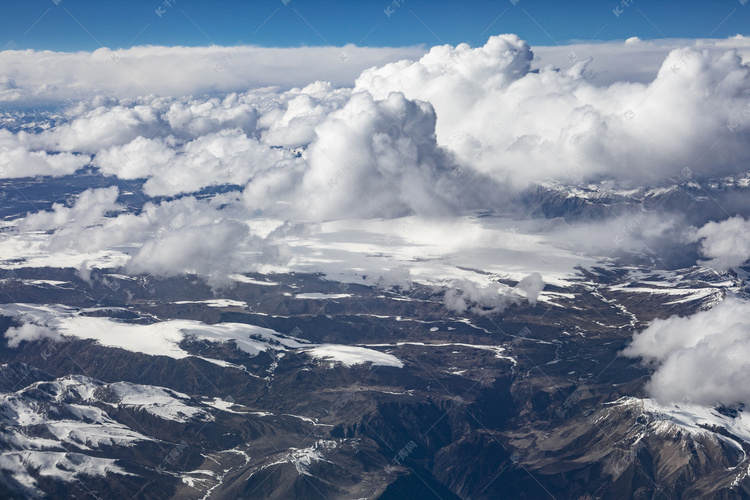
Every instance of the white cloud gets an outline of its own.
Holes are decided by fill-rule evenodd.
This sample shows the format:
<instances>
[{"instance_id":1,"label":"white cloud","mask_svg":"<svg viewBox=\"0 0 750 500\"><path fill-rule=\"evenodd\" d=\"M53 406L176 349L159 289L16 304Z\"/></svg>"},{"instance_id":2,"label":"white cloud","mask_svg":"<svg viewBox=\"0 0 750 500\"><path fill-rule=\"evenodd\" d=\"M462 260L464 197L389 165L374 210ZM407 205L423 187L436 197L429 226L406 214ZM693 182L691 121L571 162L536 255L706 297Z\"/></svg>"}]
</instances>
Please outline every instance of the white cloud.
<instances>
[{"instance_id":1,"label":"white cloud","mask_svg":"<svg viewBox=\"0 0 750 500\"><path fill-rule=\"evenodd\" d=\"M18 222L19 233L35 230L52 231L49 235L40 235L42 248L49 254L63 254L74 252L93 253L103 250L116 249L129 255L123 270L134 274L147 273L159 276L171 276L192 272L206 277L212 286L228 285L230 274L269 267L285 263L292 257L277 233L264 238L251 234L246 220L248 215L237 192L214 196L203 200L190 196L159 203L146 203L138 214L126 212L116 202L120 191L115 187L86 191L77 197L70 207L56 203L51 211L30 214ZM90 264L84 261L80 268L81 277L90 282Z\"/></svg>"},{"instance_id":2,"label":"white cloud","mask_svg":"<svg viewBox=\"0 0 750 500\"><path fill-rule=\"evenodd\" d=\"M269 107L258 121L258 126L262 131L262 142L275 146L296 147L308 145L315 140L315 127L331 113L345 104L350 95L350 89L335 89L330 83L322 82L317 82L297 91L292 91L281 94L275 106Z\"/></svg>"},{"instance_id":3,"label":"white cloud","mask_svg":"<svg viewBox=\"0 0 750 500\"><path fill-rule=\"evenodd\" d=\"M123 145L113 145L107 148L99 150L94 159L94 165L98 167L104 175L113 175L123 179L137 179L148 178L167 166L174 160L176 152L170 145L160 138L151 139L140 136Z\"/></svg>"},{"instance_id":4,"label":"white cloud","mask_svg":"<svg viewBox=\"0 0 750 500\"><path fill-rule=\"evenodd\" d=\"M694 229L684 214L661 210L642 204L636 208L625 210L619 215L606 209L608 217L603 217L596 220L585 219L569 223L561 218L535 220L526 230L552 239L558 243L568 246L586 254L612 257L639 256L646 255L655 260L663 267L687 266L694 265L696 260Z\"/></svg>"},{"instance_id":5,"label":"white cloud","mask_svg":"<svg viewBox=\"0 0 750 500\"><path fill-rule=\"evenodd\" d=\"M19 141L18 137L6 130L0 128L0 178L32 177L39 175L59 176L71 174L88 164L91 158L87 155L66 153L47 153L46 151L28 147Z\"/></svg>"},{"instance_id":6,"label":"white cloud","mask_svg":"<svg viewBox=\"0 0 750 500\"><path fill-rule=\"evenodd\" d=\"M23 325L16 327L11 327L5 332L4 336L8 341L8 346L11 348L15 348L19 346L22 341L30 342L46 338L58 338L60 337L58 333L46 326L39 325L32 323L24 323Z\"/></svg>"},{"instance_id":7,"label":"white cloud","mask_svg":"<svg viewBox=\"0 0 750 500\"><path fill-rule=\"evenodd\" d=\"M18 224L19 231L49 230L43 241L48 252L90 252L123 247L131 254L130 271L166 274L189 270L213 276L288 260L294 254L289 233L264 239L247 231L248 222L259 218L317 222L346 219L404 218L386 238L391 246L426 231L434 241L444 236L433 223L413 224L414 218L464 215L467 210L520 211L514 204L528 184L553 178L565 181L597 181L609 179L637 186L670 182L689 164L692 174L717 176L742 170L750 156L750 69L730 47L748 50L749 40L641 42L575 45L576 58L557 48L540 48L540 62L527 44L514 35L502 35L475 49L464 45L435 47L417 61L395 59L423 56L421 49L353 49L343 63L334 49L240 49L218 72L203 66L223 48L141 47L118 52L119 59L106 49L90 54L7 52L0 59L0 75L7 68L0 95L36 99L48 94L85 98L60 107L61 120L43 131L0 132L1 177L69 174L90 162L105 175L127 180L143 179L147 196L183 197L163 203L147 203L138 214L117 213L117 189L85 192L72 206L56 205L50 212L30 215ZM733 232L734 219L689 232L689 222L677 215L645 212L585 224L529 223L533 235L549 234L577 249L607 255L656 249L675 242L701 246L706 265L723 267L740 264L750 248L744 233ZM455 309L499 307L496 290L475 287L447 295ZM310 68L331 56L348 69L331 73L351 80L369 62L353 88L337 88L338 77L318 78ZM642 66L629 68L612 83L592 76L593 66L631 60L647 53ZM241 186L241 191L203 201L184 195L226 183ZM543 281L529 277L517 291L533 302ZM269 67L280 54L291 57L284 65L301 67L292 77ZM148 92L119 73L126 68L159 91ZM218 255L233 264L214 271L201 262ZM250 72L269 83L300 86L286 91L279 87L247 88L257 84ZM486 246L482 231L453 229L452 235L463 234ZM405 284L408 276L390 273L383 284ZM553 55L568 58L556 67L545 65ZM96 89L85 77L101 69ZM586 50L596 54L593 61L583 61ZM520 248L513 259L528 259ZM654 78L640 78L647 67Z\"/></svg>"},{"instance_id":8,"label":"white cloud","mask_svg":"<svg viewBox=\"0 0 750 500\"><path fill-rule=\"evenodd\" d=\"M720 222L709 222L695 232L694 237L700 241L700 252L707 260L700 261L698 264L719 269L735 268L745 263L750 257L750 227L747 221L741 217L736 216Z\"/></svg>"},{"instance_id":9,"label":"white cloud","mask_svg":"<svg viewBox=\"0 0 750 500\"><path fill-rule=\"evenodd\" d=\"M606 86L619 82L629 82L647 84L653 81L668 54L673 50L684 47L697 46L715 56L720 55L731 49L737 49L746 61L750 55L750 38L738 36L726 39L673 39L642 40L635 36L624 41L574 43L554 46L534 46L535 57L532 66L537 69L550 65L559 68L567 69L582 61L590 59L586 69L586 77L597 84Z\"/></svg>"},{"instance_id":10,"label":"white cloud","mask_svg":"<svg viewBox=\"0 0 750 500\"><path fill-rule=\"evenodd\" d=\"M378 286L386 289L398 287L402 290L407 291L411 289L412 285L412 279L410 269L407 265L401 265L392 268L383 273L378 282Z\"/></svg>"},{"instance_id":11,"label":"white cloud","mask_svg":"<svg viewBox=\"0 0 750 500\"><path fill-rule=\"evenodd\" d=\"M548 65L535 72L529 70L533 55L530 48L514 34L492 37L484 47L471 48L465 45L435 47L417 62L404 61L366 70L358 79L355 90L367 90L377 99L385 99L392 92L403 92L407 98L430 101L437 115L437 144L454 152L459 162L506 183L522 187L531 182L549 179L577 181L607 177L634 183L664 183L690 165L695 175L722 175L740 171L750 157L747 139L750 122L746 117L750 102L745 90L750 82L750 69L735 51L719 53L694 46L672 50L663 62L654 80L645 84L620 82L604 87L586 78L587 61L580 61L564 71ZM721 148L712 147L721 141Z\"/></svg>"},{"instance_id":12,"label":"white cloud","mask_svg":"<svg viewBox=\"0 0 750 500\"><path fill-rule=\"evenodd\" d=\"M127 264L126 269L132 273L147 273L159 276L168 276L189 273L199 274L209 278L209 283L216 284L227 283L230 274L248 267L236 253L237 248L249 235L248 227L239 221L222 220L206 224L194 223L170 231L166 231L146 241Z\"/></svg>"},{"instance_id":13,"label":"white cloud","mask_svg":"<svg viewBox=\"0 0 750 500\"><path fill-rule=\"evenodd\" d=\"M147 104L137 104L133 106L116 105L112 106L101 106L86 111L75 117L69 122L36 134L20 132L18 136L21 142L37 149L55 150L71 152L79 152L94 153L100 149L115 144L124 144L140 136L150 137L158 131L161 125L159 116L156 108Z\"/></svg>"},{"instance_id":14,"label":"white cloud","mask_svg":"<svg viewBox=\"0 0 750 500\"><path fill-rule=\"evenodd\" d=\"M123 209L116 202L120 192L116 186L102 189L89 189L77 196L71 207L57 203L53 204L52 210L39 212L30 214L21 221L18 227L22 230L48 230L57 229L67 225L73 225L78 229L100 223L102 218L106 213Z\"/></svg>"},{"instance_id":15,"label":"white cloud","mask_svg":"<svg viewBox=\"0 0 750 500\"><path fill-rule=\"evenodd\" d=\"M502 313L509 306L520 302L523 295L533 306L545 285L540 273L534 273L522 279L516 286L512 287L499 283L488 283L485 287L473 281L467 279L457 280L452 283L451 287L444 292L444 303L447 309L459 313L468 313L480 315L490 315Z\"/></svg>"},{"instance_id":16,"label":"white cloud","mask_svg":"<svg viewBox=\"0 0 750 500\"><path fill-rule=\"evenodd\" d=\"M368 93L354 93L343 108L333 113L315 129L317 139L308 148L309 167L305 173L301 187L301 197L305 200L300 211L304 218L323 219L346 217L390 217L407 215L412 212L421 213L446 213L454 210L456 206L471 205L474 199L460 196L469 176L460 177L450 158L435 143L435 114L429 103L407 100L401 93L393 93L384 100L376 101Z\"/></svg>"},{"instance_id":17,"label":"white cloud","mask_svg":"<svg viewBox=\"0 0 750 500\"><path fill-rule=\"evenodd\" d=\"M728 298L710 310L700 312L688 317L672 317L664 320L657 319L644 331L635 335L631 344L623 353L629 357L643 357L657 368L647 385L647 390L656 398L664 402L691 400L698 403L712 405L720 403L728 405L739 403L750 404L750 302L732 298Z\"/></svg>"},{"instance_id":18,"label":"white cloud","mask_svg":"<svg viewBox=\"0 0 750 500\"><path fill-rule=\"evenodd\" d=\"M283 92L278 88L263 88L217 97L122 97L91 97L63 108L68 121L38 133L4 134L10 149L38 156L37 161L65 163L57 169L66 174L85 163L88 157L49 153L62 151L95 154L93 162L106 174L128 179L147 178L146 192L151 195L175 195L219 184L248 184L244 194L249 208L267 213L305 214L306 219L331 219L343 214L362 217L402 215L425 207L434 212L501 205L511 187L525 188L528 183L553 178L568 181L614 178L626 183L660 183L680 175L687 163L695 175L719 175L738 171L750 155L748 143L750 98L746 95L750 71L737 54L720 50L750 45L744 38L708 41L668 53L653 82L604 85L590 78L589 62L579 60L564 71L548 65L535 72L532 49L515 35L493 37L481 48L437 46L418 61L403 60L363 71L353 91L321 81ZM601 53L663 53L674 44L633 41L590 46ZM172 57L182 61L207 49L141 47L127 53L142 59ZM19 175L20 168L3 173L6 178ZM100 62L105 52L91 54Z\"/></svg>"},{"instance_id":19,"label":"white cloud","mask_svg":"<svg viewBox=\"0 0 750 500\"><path fill-rule=\"evenodd\" d=\"M84 99L97 94L122 98L149 95L172 96L227 93L267 86L293 87L306 85L317 80L330 81L337 85L350 85L363 69L393 61L422 56L424 49L417 47L391 48L371 48L349 45L342 47L265 48L252 46L222 47L180 47L142 46L121 50L102 48L92 52L71 53L27 50L5 51L0 59L0 74L6 78L0 88L0 102L26 105Z\"/></svg>"},{"instance_id":20,"label":"white cloud","mask_svg":"<svg viewBox=\"0 0 750 500\"><path fill-rule=\"evenodd\" d=\"M465 280L454 281L451 288L445 291L444 297L443 301L447 309L461 314L466 313L481 315L486 315L497 314L503 311L515 298L508 294L508 287L496 283L492 283L486 286L482 286L477 284L465 278Z\"/></svg>"},{"instance_id":21,"label":"white cloud","mask_svg":"<svg viewBox=\"0 0 750 500\"><path fill-rule=\"evenodd\" d=\"M539 273L534 273L524 278L517 284L515 288L524 293L528 301L533 305L535 305L539 296L545 285L543 278Z\"/></svg>"},{"instance_id":22,"label":"white cloud","mask_svg":"<svg viewBox=\"0 0 750 500\"><path fill-rule=\"evenodd\" d=\"M291 159L290 153L277 149L272 149L247 136L239 130L226 130L219 133L210 133L172 148L164 141L157 139L150 140L139 138L122 147L116 146L98 153L95 163L103 168L103 173L116 175L121 178L148 178L143 191L150 196L173 195L197 191L207 186L229 184L244 185L257 171L276 166L286 159Z\"/></svg>"},{"instance_id":23,"label":"white cloud","mask_svg":"<svg viewBox=\"0 0 750 500\"><path fill-rule=\"evenodd\" d=\"M265 48L241 45L234 47L182 47L140 46L122 50L103 48L93 52L72 53L28 50L4 51L0 63L0 100L7 104L28 105L86 99L96 94L122 98L149 95L171 96L231 93L265 86L301 87L317 80L329 81L339 86L349 86L365 69L407 59L416 60L427 52L423 47L375 48L348 46L336 47ZM630 40L626 42L584 43L535 48L534 69L550 65L563 69L588 58L594 59L588 68L596 74L596 81L604 85L622 81L648 83L653 79L667 54L673 49L694 44L697 40L681 39L666 39L654 41ZM744 55L750 53L750 40L739 36L728 39L700 39L701 47L714 53L736 46Z\"/></svg>"}]
</instances>

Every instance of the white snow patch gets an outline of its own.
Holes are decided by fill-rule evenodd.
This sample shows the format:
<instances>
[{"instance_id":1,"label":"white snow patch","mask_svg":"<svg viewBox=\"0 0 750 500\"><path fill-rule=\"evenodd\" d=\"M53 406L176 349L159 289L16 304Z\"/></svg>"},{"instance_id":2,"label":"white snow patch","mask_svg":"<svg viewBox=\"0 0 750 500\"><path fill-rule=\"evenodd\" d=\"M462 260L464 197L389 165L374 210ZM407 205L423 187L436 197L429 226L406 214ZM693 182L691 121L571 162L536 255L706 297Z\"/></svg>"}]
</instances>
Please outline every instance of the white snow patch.
<instances>
[{"instance_id":1,"label":"white snow patch","mask_svg":"<svg viewBox=\"0 0 750 500\"><path fill-rule=\"evenodd\" d=\"M190 401L189 396L169 389L159 387L138 385L127 382L116 382L109 386L119 397L119 405L131 406L142 409L159 418L180 422L186 422L192 419L207 421L214 419L205 409L195 406L189 406L182 401Z\"/></svg>"},{"instance_id":2,"label":"white snow patch","mask_svg":"<svg viewBox=\"0 0 750 500\"><path fill-rule=\"evenodd\" d=\"M518 362L513 357L503 354L507 351L503 346L484 345L461 343L435 343L413 342L398 342L391 344L361 344L362 346L371 347L398 347L408 345L427 347L439 347L458 346L490 351L495 353L495 358L502 359L506 359L510 361L515 365Z\"/></svg>"},{"instance_id":3,"label":"white snow patch","mask_svg":"<svg viewBox=\"0 0 750 500\"><path fill-rule=\"evenodd\" d=\"M103 477L110 473L122 475L132 475L115 464L117 460L89 456L77 453L50 451L14 451L4 452L0 457L0 470L4 471L22 484L37 492L37 482L31 475L31 471L36 471L40 476L51 477L67 482L72 482L80 476L94 476Z\"/></svg>"},{"instance_id":4,"label":"white snow patch","mask_svg":"<svg viewBox=\"0 0 750 500\"><path fill-rule=\"evenodd\" d=\"M313 293L301 293L293 296L298 299L310 299L329 300L347 298L352 296L351 294L347 294L343 293L339 294Z\"/></svg>"},{"instance_id":5,"label":"white snow patch","mask_svg":"<svg viewBox=\"0 0 750 500\"><path fill-rule=\"evenodd\" d=\"M740 445L736 440L715 433L705 428L705 426L724 427L728 432L747 443L750 443L750 414L742 410L738 410L736 417L727 416L718 412L715 408L698 404L685 402L668 404L662 404L651 398L624 397L611 403L612 406L636 406L644 412L656 417L658 422L657 427L665 428L665 424L676 425L692 433L707 434L713 434L732 443L741 449Z\"/></svg>"},{"instance_id":6,"label":"white snow patch","mask_svg":"<svg viewBox=\"0 0 750 500\"><path fill-rule=\"evenodd\" d=\"M238 274L234 274L230 276L230 280L231 279L238 282L257 285L266 286L275 286L280 284L272 281L262 281L251 278L243 275Z\"/></svg>"},{"instance_id":7,"label":"white snow patch","mask_svg":"<svg viewBox=\"0 0 750 500\"><path fill-rule=\"evenodd\" d=\"M404 363L394 356L374 350L356 346L350 346L331 344L324 344L303 350L315 359L330 360L341 363L348 367L369 362L374 365L383 366L390 366L399 368L403 368Z\"/></svg>"},{"instance_id":8,"label":"white snow patch","mask_svg":"<svg viewBox=\"0 0 750 500\"><path fill-rule=\"evenodd\" d=\"M189 304L193 303L198 304L205 304L210 307L218 308L235 307L239 307L246 308L247 306L246 302L242 301L235 300L229 299L206 299L208 300L190 301L182 301L172 302L175 304Z\"/></svg>"},{"instance_id":9,"label":"white snow patch","mask_svg":"<svg viewBox=\"0 0 750 500\"><path fill-rule=\"evenodd\" d=\"M80 338L96 340L102 345L153 355L163 355L178 359L189 356L188 352L179 347L179 343L188 335L200 340L208 340L216 342L234 341L239 349L251 355L268 350L283 350L287 348L298 348L306 345L299 341L279 336L278 332L266 328L240 323L225 323L210 325L198 321L188 320L169 320L147 325L129 323L111 318L103 317L79 316L77 310L66 306L54 305L49 306L30 304L1 304L0 314L16 317L28 322L49 326L61 334Z\"/></svg>"}]
</instances>

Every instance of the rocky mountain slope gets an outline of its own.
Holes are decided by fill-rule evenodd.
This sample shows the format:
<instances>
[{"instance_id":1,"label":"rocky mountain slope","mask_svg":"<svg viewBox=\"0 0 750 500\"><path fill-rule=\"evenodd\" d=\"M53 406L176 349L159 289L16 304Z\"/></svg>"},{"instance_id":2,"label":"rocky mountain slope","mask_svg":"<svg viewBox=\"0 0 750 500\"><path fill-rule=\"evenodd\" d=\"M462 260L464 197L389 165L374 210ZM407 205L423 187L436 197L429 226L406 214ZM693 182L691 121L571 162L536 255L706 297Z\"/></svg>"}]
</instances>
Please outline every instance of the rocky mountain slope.
<instances>
[{"instance_id":1,"label":"rocky mountain slope","mask_svg":"<svg viewBox=\"0 0 750 500\"><path fill-rule=\"evenodd\" d=\"M232 288L216 293L194 277L133 279L101 269L89 285L71 269L18 269L3 281L3 331L29 323L40 328L39 338L10 345L7 337L0 351L1 461L3 495L16 497L255 498L589 498L738 498L748 497L750 429L744 408L707 408L688 403L664 406L646 398L642 387L649 370L620 354L634 331L655 318L690 313L709 306L742 285L736 276L693 268L675 272L655 272L635 267L581 269L576 283L565 289L548 285L534 304L524 301L498 314L458 314L445 310L440 289L416 285L409 291L330 282L316 275L293 274L246 277Z\"/></svg>"}]
</instances>

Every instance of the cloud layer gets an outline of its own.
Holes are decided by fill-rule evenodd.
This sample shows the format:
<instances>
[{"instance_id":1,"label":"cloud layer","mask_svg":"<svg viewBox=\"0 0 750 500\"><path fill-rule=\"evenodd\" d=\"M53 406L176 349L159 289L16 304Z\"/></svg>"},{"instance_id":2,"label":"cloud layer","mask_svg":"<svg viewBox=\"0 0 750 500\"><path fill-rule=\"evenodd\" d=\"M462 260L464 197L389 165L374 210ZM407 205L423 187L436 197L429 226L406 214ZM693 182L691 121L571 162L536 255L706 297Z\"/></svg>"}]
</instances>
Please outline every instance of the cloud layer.
<instances>
[{"instance_id":1,"label":"cloud layer","mask_svg":"<svg viewBox=\"0 0 750 500\"><path fill-rule=\"evenodd\" d=\"M265 48L240 44L235 47L184 47L142 46L121 50L102 48L93 52L66 53L49 51L11 50L0 52L0 101L8 105L38 106L52 103L65 105L68 100L75 101L101 95L123 98L148 95L173 96L229 93L267 86L301 87L317 80L328 81L338 85L350 85L363 69L397 60L422 56L424 49L417 47L393 48L372 48L350 45L338 47Z\"/></svg>"},{"instance_id":2,"label":"cloud layer","mask_svg":"<svg viewBox=\"0 0 750 500\"><path fill-rule=\"evenodd\" d=\"M0 58L0 74L5 74L0 97L28 104L46 95L82 97L64 102L37 121L11 117L0 133L1 178L70 174L88 166L121 187L86 192L48 212L32 214L16 224L19 232L50 231L44 247L51 252L129 249L129 271L172 274L190 270L218 280L220 275L284 261L288 256L282 236L256 235L248 221L267 219L316 222L355 218L455 217L479 210L527 219L540 203L527 207L524 201L533 186L589 185L638 189L745 172L750 153L750 69L740 56L750 45L744 38L704 41L639 42L572 46L562 65L549 65L564 49L541 48L542 59L516 35L499 35L480 47L438 45L425 54L421 49L335 49L262 49L241 46L214 71L208 63L222 54L222 48L142 47L116 52L103 49L87 55L5 51ZM724 268L740 266L750 254L743 219L728 218L707 224L651 207L640 213L610 213L595 222L570 225L558 220L531 225L531 233L549 235L583 252L612 257L629 252L683 252L683 262L702 255L702 265ZM597 76L608 53L613 59L645 57L642 65L610 82ZM143 194L151 198L138 213L125 213L120 194L134 181L143 180ZM454 299L482 305L486 292L467 288ZM315 82L314 61L333 72ZM285 68L270 68L282 56L288 58ZM399 272L383 282L406 283ZM393 236L396 240L416 229L408 226ZM224 255L219 269L205 263ZM256 87L272 83L296 88ZM653 78L644 80L643 71L653 71ZM326 66L333 57L341 66ZM531 298L537 285L528 283Z\"/></svg>"},{"instance_id":3,"label":"cloud layer","mask_svg":"<svg viewBox=\"0 0 750 500\"><path fill-rule=\"evenodd\" d=\"M175 97L196 90L212 78L197 75L181 89L166 82L165 96L127 97L128 89L110 88L111 97L92 97L64 103L56 109L55 119L40 129L0 134L0 157L5 159L2 177L69 174L90 163L104 174L124 179L147 178L146 193L152 196L172 196L226 184L243 186L249 208L277 212L283 206L315 218L335 218L345 214L365 217L402 215L429 204L434 211L502 207L512 193L539 182L598 182L606 178L624 186L661 185L680 179L724 176L743 172L750 155L750 97L747 93L750 70L731 43L744 50L746 39L697 44L669 51L652 81L644 83L621 81L606 85L591 75L589 60L579 60L563 69L550 65L535 69L533 49L515 35L501 35L474 49L467 45L434 47L419 60L403 60L363 70L352 89L321 81L285 91L275 88L259 88L226 94L227 86L216 90L224 95L213 97ZM142 47L126 51L115 63L104 53L68 55L75 61L87 57L116 64L155 57L146 67L167 71L187 57L212 52L208 49ZM26 71L23 82L14 75L15 88L27 90L45 81L58 56L53 54L41 70L12 51L0 59L8 74ZM606 44L610 50L645 45L652 52L666 47L633 41L620 45ZM102 79L117 72L101 68ZM412 53L389 53L387 59ZM310 53L307 59L328 57Z\"/></svg>"}]
</instances>

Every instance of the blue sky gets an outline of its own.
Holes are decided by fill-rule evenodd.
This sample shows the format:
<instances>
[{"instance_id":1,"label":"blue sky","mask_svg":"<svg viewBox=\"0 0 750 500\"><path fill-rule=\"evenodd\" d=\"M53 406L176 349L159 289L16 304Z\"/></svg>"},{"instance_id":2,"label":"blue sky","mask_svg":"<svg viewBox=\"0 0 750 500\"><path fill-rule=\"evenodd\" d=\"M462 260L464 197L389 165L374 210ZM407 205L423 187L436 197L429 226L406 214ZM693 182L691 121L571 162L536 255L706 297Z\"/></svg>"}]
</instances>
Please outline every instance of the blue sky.
<instances>
[{"instance_id":1,"label":"blue sky","mask_svg":"<svg viewBox=\"0 0 750 500\"><path fill-rule=\"evenodd\" d=\"M510 32L518 34L532 45L555 45L577 40L614 40L637 36L643 39L723 37L749 33L750 3L744 5L738 0L690 1L618 1L506 0L488 1L400 0L346 1L275 0L214 2L190 0L132 0L100 0L95 2L79 0L27 0L19 4L4 7L0 24L0 47L23 49L45 49L66 51L93 50L100 47L123 48L133 45L184 45L188 46L252 44L264 46L341 45L349 43L366 46L396 46L468 42L473 45L482 45L490 35Z\"/></svg>"}]
</instances>

